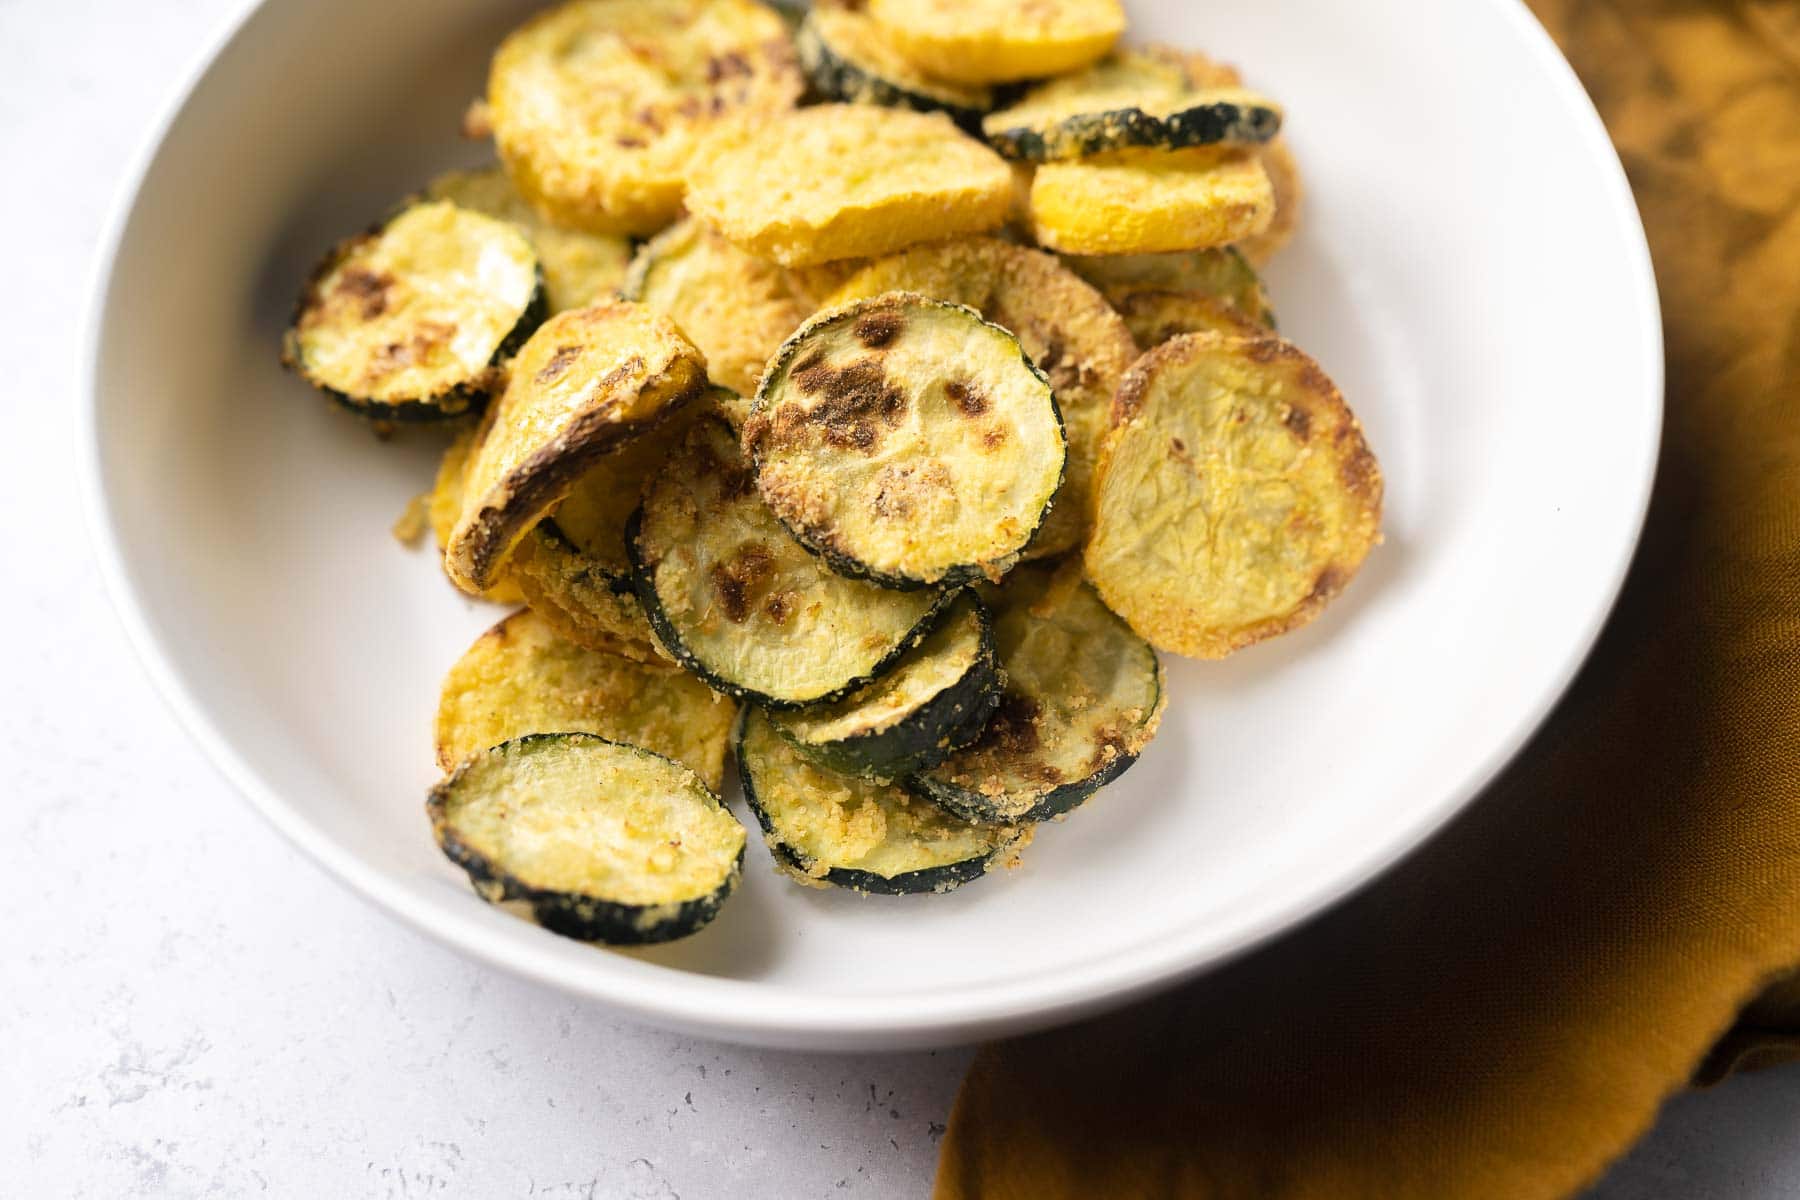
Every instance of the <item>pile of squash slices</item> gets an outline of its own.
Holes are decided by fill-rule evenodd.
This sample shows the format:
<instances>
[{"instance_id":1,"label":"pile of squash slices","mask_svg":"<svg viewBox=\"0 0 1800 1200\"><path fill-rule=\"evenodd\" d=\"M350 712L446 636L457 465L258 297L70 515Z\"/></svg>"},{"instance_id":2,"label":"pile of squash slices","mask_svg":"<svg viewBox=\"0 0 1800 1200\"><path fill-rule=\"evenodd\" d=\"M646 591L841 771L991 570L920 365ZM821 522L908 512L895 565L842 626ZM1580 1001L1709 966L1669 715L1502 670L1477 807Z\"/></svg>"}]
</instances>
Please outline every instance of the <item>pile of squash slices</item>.
<instances>
[{"instance_id":1,"label":"pile of squash slices","mask_svg":"<svg viewBox=\"0 0 1800 1200\"><path fill-rule=\"evenodd\" d=\"M443 681L428 815L438 843L484 896L569 937L621 946L670 940L705 927L740 881L747 832L722 799L728 756L775 865L800 883L886 894L943 892L1017 859L1038 823L1067 814L1128 768L1155 735L1167 701L1157 651L1213 660L1311 621L1348 583L1380 536L1381 474L1355 418L1318 364L1279 335L1257 268L1293 235L1301 192L1280 106L1201 53L1125 45L1118 0L848 0L788 13L752 0L573 0L533 16L501 42L464 132L492 140L498 165L443 175L326 255L304 286L282 352L292 370L382 433L428 424L451 436L435 483L396 532L435 535L447 577L468 595L518 608L472 644Z\"/></svg>"}]
</instances>

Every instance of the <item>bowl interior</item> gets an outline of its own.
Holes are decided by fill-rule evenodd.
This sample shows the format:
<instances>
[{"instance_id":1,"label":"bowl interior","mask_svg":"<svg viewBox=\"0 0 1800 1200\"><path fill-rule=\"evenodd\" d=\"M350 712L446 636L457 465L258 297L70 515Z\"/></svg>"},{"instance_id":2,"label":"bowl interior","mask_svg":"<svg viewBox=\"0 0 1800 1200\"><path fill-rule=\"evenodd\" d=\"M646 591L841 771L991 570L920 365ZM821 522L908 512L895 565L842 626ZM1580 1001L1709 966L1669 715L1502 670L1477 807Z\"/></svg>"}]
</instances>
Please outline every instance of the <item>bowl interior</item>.
<instances>
[{"instance_id":1,"label":"bowl interior","mask_svg":"<svg viewBox=\"0 0 1800 1200\"><path fill-rule=\"evenodd\" d=\"M459 111L481 88L487 53L524 9L480 0L265 3L223 47L165 134L124 224L97 311L93 430L103 551L140 644L186 719L233 779L288 833L381 903L471 952L665 1022L731 1037L814 1045L916 1045L1044 1022L1192 971L1304 917L1390 861L1455 811L1519 743L1567 680L1611 602L1640 522L1660 424L1657 315L1641 234L1616 160L1566 67L1512 0L1446 5L1420 0L1210 6L1202 17L1176 0L1130 4L1136 35L1212 51L1283 100L1309 190L1303 233L1268 274L1285 333L1319 358L1361 417L1387 477L1386 541L1340 602L1314 626L1221 663L1167 661L1172 697L1163 732L1134 769L1066 822L1044 828L1021 869L941 897L888 899L800 889L775 876L754 838L744 886L713 927L685 943L635 954L562 942L481 903L433 847L421 805L433 772L430 727L440 675L498 611L458 596L425 551L404 550L388 532L409 497L428 486L442 438L411 432L384 444L279 369L276 343L298 282L314 257L442 168L483 161L487 149L456 140Z\"/></svg>"}]
</instances>

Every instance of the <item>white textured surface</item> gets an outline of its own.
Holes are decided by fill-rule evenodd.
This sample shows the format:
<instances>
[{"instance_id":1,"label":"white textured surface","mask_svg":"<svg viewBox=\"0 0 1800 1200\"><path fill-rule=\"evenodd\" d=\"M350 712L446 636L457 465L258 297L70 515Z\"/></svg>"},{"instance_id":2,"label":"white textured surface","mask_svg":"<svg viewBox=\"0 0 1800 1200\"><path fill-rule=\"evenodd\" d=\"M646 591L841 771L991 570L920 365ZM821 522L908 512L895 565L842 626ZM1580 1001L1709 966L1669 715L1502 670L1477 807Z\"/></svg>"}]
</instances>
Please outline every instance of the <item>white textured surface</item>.
<instances>
[{"instance_id":1,"label":"white textured surface","mask_svg":"<svg viewBox=\"0 0 1800 1200\"><path fill-rule=\"evenodd\" d=\"M80 311L94 241L126 160L188 60L239 0L140 4L0 1L0 155L16 185L0 191L0 226L10 230L0 321L9 369L0 452L0 536L12 565L0 586L0 746L15 769L0 805L0 871L10 884L0 931L0 1193L39 1196L412 1195L642 1197L922 1197L964 1054L817 1058L743 1050L643 1031L582 1004L475 967L376 914L299 858L229 793L172 724L129 656L89 561L67 454ZM1788 1070L1678 1101L1663 1128L1600 1191L1602 1197L1771 1197L1800 1195L1800 1072Z\"/></svg>"}]
</instances>

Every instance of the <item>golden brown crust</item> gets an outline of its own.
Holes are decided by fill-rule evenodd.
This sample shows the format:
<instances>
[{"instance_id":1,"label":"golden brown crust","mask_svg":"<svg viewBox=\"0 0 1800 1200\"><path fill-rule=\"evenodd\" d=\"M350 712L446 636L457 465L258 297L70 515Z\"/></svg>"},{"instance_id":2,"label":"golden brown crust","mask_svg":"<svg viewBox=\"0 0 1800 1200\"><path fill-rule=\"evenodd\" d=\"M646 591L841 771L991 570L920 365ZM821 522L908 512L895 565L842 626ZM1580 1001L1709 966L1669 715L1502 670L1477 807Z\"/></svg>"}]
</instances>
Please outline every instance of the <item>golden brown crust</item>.
<instances>
[{"instance_id":1,"label":"golden brown crust","mask_svg":"<svg viewBox=\"0 0 1800 1200\"><path fill-rule=\"evenodd\" d=\"M1274 213L1273 189L1256 151L1199 149L1167 152L1121 151L1082 161L1043 163L1034 174L1030 201L1034 233L1041 244L1067 254L1120 255L1203 249L1233 243L1267 230Z\"/></svg>"},{"instance_id":2,"label":"golden brown crust","mask_svg":"<svg viewBox=\"0 0 1800 1200\"><path fill-rule=\"evenodd\" d=\"M516 544L610 448L642 431L704 390L704 359L667 319L629 301L610 301L560 314L544 324L521 351L496 412L494 428L472 461L463 510L452 535L445 562L453 580L466 591L478 592L492 585Z\"/></svg>"},{"instance_id":3,"label":"golden brown crust","mask_svg":"<svg viewBox=\"0 0 1800 1200\"><path fill-rule=\"evenodd\" d=\"M1267 334L1268 327L1250 318L1218 297L1201 292L1146 289L1126 293L1114 301L1118 313L1130 330L1138 346L1150 349L1184 333L1215 332L1235 337L1256 338Z\"/></svg>"},{"instance_id":4,"label":"golden brown crust","mask_svg":"<svg viewBox=\"0 0 1800 1200\"><path fill-rule=\"evenodd\" d=\"M1297 348L1276 337L1232 338L1212 332L1178 336L1148 353L1130 369L1115 398L1113 432L1108 438L1099 475L1096 528L1085 553L1085 570L1106 603L1147 640L1165 651L1214 659L1308 623L1345 587L1379 539L1383 479L1356 419L1316 362Z\"/></svg>"},{"instance_id":5,"label":"golden brown crust","mask_svg":"<svg viewBox=\"0 0 1800 1200\"><path fill-rule=\"evenodd\" d=\"M439 466L432 489L426 500L426 516L436 544L439 567L444 567L444 553L462 507L465 478L474 450L484 436L491 422L485 418L461 430L446 449ZM509 572L479 597L490 602L515 607L525 602L522 590Z\"/></svg>"}]
</instances>

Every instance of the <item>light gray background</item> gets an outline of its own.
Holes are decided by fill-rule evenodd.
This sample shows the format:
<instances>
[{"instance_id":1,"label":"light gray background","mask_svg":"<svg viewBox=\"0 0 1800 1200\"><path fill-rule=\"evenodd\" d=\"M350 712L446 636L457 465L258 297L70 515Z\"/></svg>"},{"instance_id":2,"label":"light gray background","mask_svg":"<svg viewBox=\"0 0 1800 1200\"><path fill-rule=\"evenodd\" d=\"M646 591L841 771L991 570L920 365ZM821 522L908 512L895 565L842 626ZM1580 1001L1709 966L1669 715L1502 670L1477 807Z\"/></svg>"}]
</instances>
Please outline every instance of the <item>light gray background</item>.
<instances>
[{"instance_id":1,"label":"light gray background","mask_svg":"<svg viewBox=\"0 0 1800 1200\"><path fill-rule=\"evenodd\" d=\"M750 1051L631 1027L590 1006L474 966L364 906L296 854L231 794L176 727L134 662L108 607L88 552L70 458L82 313L98 234L131 155L203 46L243 0L0 0L0 281L0 344L7 367L0 455L0 629L0 746L13 778L0 792L0 878L7 881L0 956L0 1192L22 1196L529 1195L605 1198L924 1197L965 1052L836 1058ZM1656 1133L1597 1191L1604 1199L1800 1197L1800 1069L1751 1077L1672 1103Z\"/></svg>"}]
</instances>

